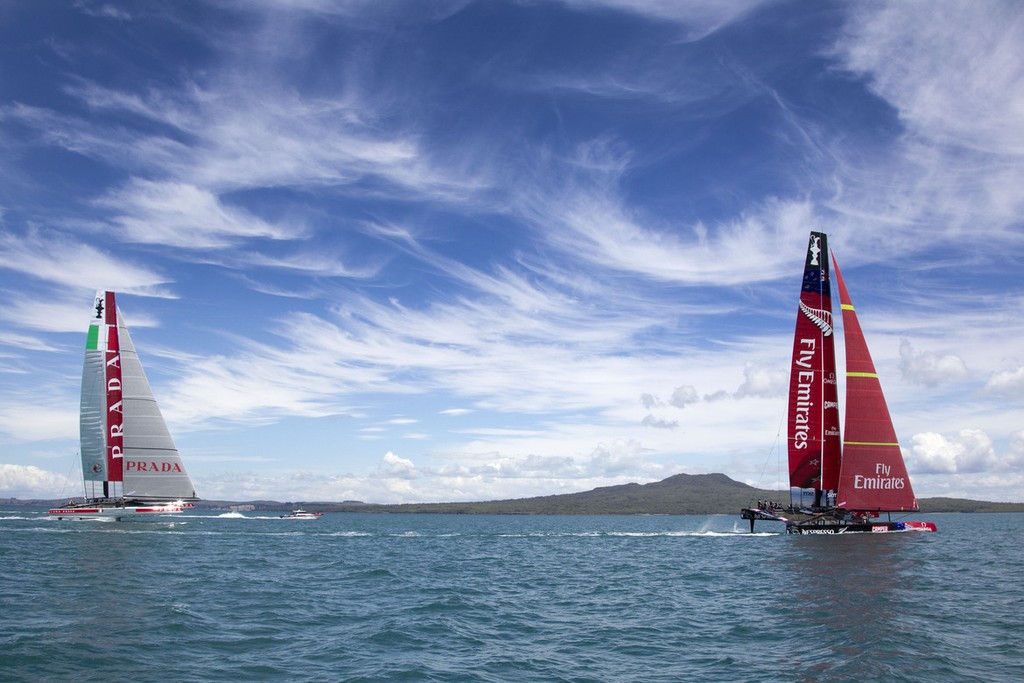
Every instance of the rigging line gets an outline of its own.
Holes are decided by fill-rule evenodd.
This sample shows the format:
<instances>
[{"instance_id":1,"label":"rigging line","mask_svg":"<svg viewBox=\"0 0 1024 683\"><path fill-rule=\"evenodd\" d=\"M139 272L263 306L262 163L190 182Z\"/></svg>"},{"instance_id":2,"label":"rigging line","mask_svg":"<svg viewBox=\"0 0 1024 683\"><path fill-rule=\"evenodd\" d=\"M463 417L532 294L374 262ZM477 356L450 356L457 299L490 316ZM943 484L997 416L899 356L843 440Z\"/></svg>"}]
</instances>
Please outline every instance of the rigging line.
<instances>
[{"instance_id":1,"label":"rigging line","mask_svg":"<svg viewBox=\"0 0 1024 683\"><path fill-rule=\"evenodd\" d=\"M77 463L80 459L80 451L76 451L76 459L72 463L71 467L69 470L64 483L60 492L59 498L64 498L64 494L67 488L68 483L71 477ZM84 480L83 483L84 486Z\"/></svg>"},{"instance_id":2,"label":"rigging line","mask_svg":"<svg viewBox=\"0 0 1024 683\"><path fill-rule=\"evenodd\" d=\"M780 436L785 422L786 413L783 413L776 435L774 443L769 450L764 462L761 472L758 479L756 488L760 489L766 471L770 461L771 456L773 452L777 454L776 460L777 468L776 490L781 490L781 456L777 455L782 451L778 448L780 440Z\"/></svg>"}]
</instances>

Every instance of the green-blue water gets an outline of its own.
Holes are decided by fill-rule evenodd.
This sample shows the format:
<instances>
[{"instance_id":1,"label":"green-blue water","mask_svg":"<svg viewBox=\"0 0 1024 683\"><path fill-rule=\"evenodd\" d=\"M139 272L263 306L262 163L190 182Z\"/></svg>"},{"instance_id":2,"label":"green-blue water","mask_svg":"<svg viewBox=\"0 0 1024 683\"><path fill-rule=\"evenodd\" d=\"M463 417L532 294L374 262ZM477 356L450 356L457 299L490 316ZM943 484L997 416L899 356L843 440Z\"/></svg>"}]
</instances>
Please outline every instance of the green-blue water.
<instances>
[{"instance_id":1,"label":"green-blue water","mask_svg":"<svg viewBox=\"0 0 1024 683\"><path fill-rule=\"evenodd\" d=\"M0 561L3 567L0 631L0 679L7 681L737 681L985 681L1023 681L1024 557L1018 538L1024 515L930 515L940 533L813 537L787 536L766 522L755 536L746 533L746 522L728 516L568 517L330 514L314 522L250 514L243 518L196 512L156 522L50 521L44 511L0 510Z\"/></svg>"}]
</instances>

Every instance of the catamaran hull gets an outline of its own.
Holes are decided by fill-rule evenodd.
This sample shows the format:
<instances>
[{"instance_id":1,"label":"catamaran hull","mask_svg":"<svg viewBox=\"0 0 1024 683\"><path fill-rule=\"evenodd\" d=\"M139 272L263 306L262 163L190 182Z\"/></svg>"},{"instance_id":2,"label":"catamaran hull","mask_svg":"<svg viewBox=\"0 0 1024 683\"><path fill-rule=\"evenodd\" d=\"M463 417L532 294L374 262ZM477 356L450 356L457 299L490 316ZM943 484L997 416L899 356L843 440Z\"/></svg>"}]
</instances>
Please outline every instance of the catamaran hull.
<instances>
[{"instance_id":1,"label":"catamaran hull","mask_svg":"<svg viewBox=\"0 0 1024 683\"><path fill-rule=\"evenodd\" d=\"M932 522L911 521L865 522L858 523L829 521L807 511L775 510L756 508L745 508L741 510L741 517L750 521L750 530L753 534L755 520L782 522L786 524L787 533L796 534L828 535L857 533L937 532L937 526ZM799 518L793 520L794 515Z\"/></svg>"},{"instance_id":2,"label":"catamaran hull","mask_svg":"<svg viewBox=\"0 0 1024 683\"><path fill-rule=\"evenodd\" d=\"M787 533L794 534L825 535L871 533L933 532L937 531L936 525L931 522L912 522L887 522L856 524L819 524L811 525L787 524Z\"/></svg>"},{"instance_id":3,"label":"catamaran hull","mask_svg":"<svg viewBox=\"0 0 1024 683\"><path fill-rule=\"evenodd\" d=\"M193 504L179 502L166 504L143 506L90 506L57 508L49 510L50 515L60 520L65 519L92 519L105 518L109 519L140 518L180 513Z\"/></svg>"}]
</instances>

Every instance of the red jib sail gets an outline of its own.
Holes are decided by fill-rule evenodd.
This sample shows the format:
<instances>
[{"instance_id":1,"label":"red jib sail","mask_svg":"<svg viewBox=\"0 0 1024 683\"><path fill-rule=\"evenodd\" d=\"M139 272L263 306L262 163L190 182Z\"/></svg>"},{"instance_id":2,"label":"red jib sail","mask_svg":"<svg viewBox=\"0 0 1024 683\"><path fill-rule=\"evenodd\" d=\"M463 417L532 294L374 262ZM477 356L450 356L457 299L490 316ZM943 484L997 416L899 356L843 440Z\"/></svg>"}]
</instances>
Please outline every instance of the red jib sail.
<instances>
[{"instance_id":1,"label":"red jib sail","mask_svg":"<svg viewBox=\"0 0 1024 683\"><path fill-rule=\"evenodd\" d=\"M859 511L915 511L918 507L879 380L853 306L834 255L832 257L841 302L846 354L846 411L845 426L846 438L843 444L842 461L837 500L838 507Z\"/></svg>"},{"instance_id":2,"label":"red jib sail","mask_svg":"<svg viewBox=\"0 0 1024 683\"><path fill-rule=\"evenodd\" d=\"M810 236L797 316L791 368L787 438L791 487L821 490L836 490L838 484L841 446L840 439L835 354L828 260L827 236L823 233L812 232Z\"/></svg>"}]
</instances>

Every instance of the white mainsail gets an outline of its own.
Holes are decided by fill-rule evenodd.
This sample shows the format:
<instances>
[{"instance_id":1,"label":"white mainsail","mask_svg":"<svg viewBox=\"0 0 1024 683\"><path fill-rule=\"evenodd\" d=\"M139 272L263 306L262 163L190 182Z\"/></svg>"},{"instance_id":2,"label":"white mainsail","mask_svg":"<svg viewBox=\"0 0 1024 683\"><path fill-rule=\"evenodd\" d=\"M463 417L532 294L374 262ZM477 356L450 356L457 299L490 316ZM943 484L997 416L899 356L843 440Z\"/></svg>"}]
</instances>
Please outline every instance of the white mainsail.
<instances>
[{"instance_id":1,"label":"white mainsail","mask_svg":"<svg viewBox=\"0 0 1024 683\"><path fill-rule=\"evenodd\" d=\"M87 336L81 388L80 413L80 450L84 480L88 482L107 482L106 414L104 359L106 348L106 335L103 331L103 311L104 293L99 291L95 300L93 314Z\"/></svg>"}]
</instances>

